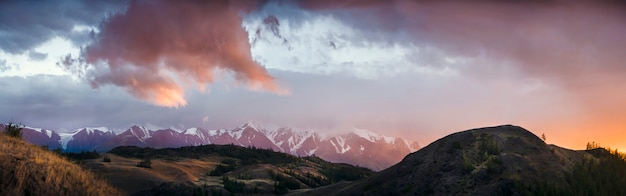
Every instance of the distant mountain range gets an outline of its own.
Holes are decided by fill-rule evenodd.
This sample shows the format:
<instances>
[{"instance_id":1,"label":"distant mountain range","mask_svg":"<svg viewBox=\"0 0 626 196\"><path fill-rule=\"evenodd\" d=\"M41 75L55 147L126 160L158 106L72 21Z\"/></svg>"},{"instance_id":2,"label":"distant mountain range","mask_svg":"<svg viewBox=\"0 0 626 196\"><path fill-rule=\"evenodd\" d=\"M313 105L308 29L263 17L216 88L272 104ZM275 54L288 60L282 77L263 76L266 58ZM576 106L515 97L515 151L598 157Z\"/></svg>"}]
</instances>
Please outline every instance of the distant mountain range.
<instances>
[{"instance_id":1,"label":"distant mountain range","mask_svg":"<svg viewBox=\"0 0 626 196\"><path fill-rule=\"evenodd\" d=\"M209 144L232 144L246 147L251 146L287 153L297 156L309 156L314 155L329 161L347 163L377 170L384 169L398 162L408 154L419 149L419 143L396 137L390 137L364 130L356 129L346 133L329 136L324 136L312 131L288 128L268 129L251 122L230 130L223 129L215 130L207 130L200 128L191 128L184 130L177 130L169 128L148 128L144 126L133 126L120 133L116 133L104 127L94 128L82 128L69 133L58 133L54 131L39 128L25 127L22 132L25 140L31 143L55 149L60 148L67 152L96 151L105 152L119 146L130 146L160 148L164 148L188 146L195 146ZM1 130L4 130L4 125L0 125Z\"/></svg>"}]
</instances>

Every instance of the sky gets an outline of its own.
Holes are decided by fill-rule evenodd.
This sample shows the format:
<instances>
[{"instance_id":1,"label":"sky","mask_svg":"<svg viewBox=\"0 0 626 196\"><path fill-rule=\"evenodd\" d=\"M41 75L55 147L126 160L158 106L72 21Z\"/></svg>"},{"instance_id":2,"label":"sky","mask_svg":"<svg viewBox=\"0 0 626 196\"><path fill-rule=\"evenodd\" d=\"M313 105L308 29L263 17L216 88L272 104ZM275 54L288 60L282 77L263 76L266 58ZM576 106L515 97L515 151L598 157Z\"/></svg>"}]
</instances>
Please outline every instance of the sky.
<instances>
[{"instance_id":1,"label":"sky","mask_svg":"<svg viewBox=\"0 0 626 196\"><path fill-rule=\"evenodd\" d=\"M250 121L273 126L285 126L331 133L358 128L417 141L424 145L452 133L473 128L510 124L519 125L538 135L546 134L546 142L579 150L592 141L614 148L626 149L626 5L624 1L600 0L512 0L440 1L418 0L296 0L134 1L27 1L7 0L0 3L0 120L20 122L32 127L69 131L82 127L107 127L121 131L135 124L177 128L200 127L208 129L233 128Z\"/></svg>"}]
</instances>

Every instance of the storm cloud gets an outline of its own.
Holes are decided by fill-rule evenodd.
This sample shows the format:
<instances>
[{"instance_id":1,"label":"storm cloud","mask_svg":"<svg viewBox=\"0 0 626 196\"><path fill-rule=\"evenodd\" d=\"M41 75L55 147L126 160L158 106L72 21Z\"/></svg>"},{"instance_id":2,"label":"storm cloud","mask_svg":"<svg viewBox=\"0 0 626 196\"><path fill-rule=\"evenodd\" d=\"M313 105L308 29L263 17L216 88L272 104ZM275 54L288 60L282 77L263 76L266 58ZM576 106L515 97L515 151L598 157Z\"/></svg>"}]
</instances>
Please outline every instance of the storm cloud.
<instances>
[{"instance_id":1,"label":"storm cloud","mask_svg":"<svg viewBox=\"0 0 626 196\"><path fill-rule=\"evenodd\" d=\"M57 36L67 38L75 42L77 46L82 45L87 39L89 32L82 32L74 29L78 26L97 26L98 22L108 15L120 11L128 1L117 0L113 1L100 0L92 1L44 1L40 2L12 0L9 0L0 2L0 49L10 54L19 54L24 53L37 46Z\"/></svg>"},{"instance_id":2,"label":"storm cloud","mask_svg":"<svg viewBox=\"0 0 626 196\"><path fill-rule=\"evenodd\" d=\"M512 1L505 2L497 1L380 1L347 1L343 3L336 3L329 1L300 1L300 5L304 8L331 15L356 29L383 33L378 39L411 42L417 47L435 47L443 50L450 56L462 56L475 59L484 58L491 60L495 64L508 64L515 66L531 76L541 76L567 78L588 75L588 71L610 73L624 73L626 66L622 66L626 56L626 26L622 25L626 18L626 13L623 9L626 4L621 1ZM470 67L480 74L499 65L480 65L485 68ZM393 37L404 37L401 41Z\"/></svg>"}]
</instances>

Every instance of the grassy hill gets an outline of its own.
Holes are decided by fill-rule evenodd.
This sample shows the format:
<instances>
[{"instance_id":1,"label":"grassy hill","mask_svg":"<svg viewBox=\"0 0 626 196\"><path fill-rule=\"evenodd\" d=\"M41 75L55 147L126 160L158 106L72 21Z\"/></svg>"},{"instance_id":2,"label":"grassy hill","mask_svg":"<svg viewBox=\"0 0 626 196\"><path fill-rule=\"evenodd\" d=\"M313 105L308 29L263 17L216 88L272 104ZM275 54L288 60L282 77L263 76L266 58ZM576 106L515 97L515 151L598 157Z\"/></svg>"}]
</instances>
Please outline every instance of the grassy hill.
<instances>
[{"instance_id":1,"label":"grassy hill","mask_svg":"<svg viewBox=\"0 0 626 196\"><path fill-rule=\"evenodd\" d=\"M335 187L333 191L323 188L301 193L312 195L368 195L626 195L626 157L621 153L600 148L576 151L547 144L529 131L517 126L507 125L476 129L455 133L438 140L406 157L399 163L364 180Z\"/></svg>"},{"instance_id":2,"label":"grassy hill","mask_svg":"<svg viewBox=\"0 0 626 196\"><path fill-rule=\"evenodd\" d=\"M96 176L80 167L52 152L35 145L29 144L19 139L12 137L8 137L5 133L0 133L0 195L121 195L119 191L113 188L105 181L96 177Z\"/></svg>"},{"instance_id":3,"label":"grassy hill","mask_svg":"<svg viewBox=\"0 0 626 196\"><path fill-rule=\"evenodd\" d=\"M374 172L368 169L345 164L327 162L317 157L298 157L270 150L251 147L247 148L233 145L205 145L203 146L157 149L147 148L140 148L132 146L118 147L110 151L106 155L110 162L105 162L101 159L85 160L83 166L103 176L113 185L128 194L146 195L167 194L191 195L196 194L228 194L232 193L245 194L282 194L297 190L301 190L319 187L343 181L352 181L361 179L371 176ZM149 167L138 167L138 163L150 160Z\"/></svg>"}]
</instances>

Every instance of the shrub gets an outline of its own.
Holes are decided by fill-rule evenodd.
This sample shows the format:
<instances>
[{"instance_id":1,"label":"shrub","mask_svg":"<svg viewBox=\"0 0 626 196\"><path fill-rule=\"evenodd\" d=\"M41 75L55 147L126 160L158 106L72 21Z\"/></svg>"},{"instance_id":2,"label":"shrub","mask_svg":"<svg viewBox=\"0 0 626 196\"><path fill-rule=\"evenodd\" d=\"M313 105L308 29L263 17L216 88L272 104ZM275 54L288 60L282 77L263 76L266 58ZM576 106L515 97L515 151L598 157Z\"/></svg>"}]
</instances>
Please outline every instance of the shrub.
<instances>
[{"instance_id":1,"label":"shrub","mask_svg":"<svg viewBox=\"0 0 626 196\"><path fill-rule=\"evenodd\" d=\"M223 164L231 165L235 165L236 164L236 160L228 158L223 160L220 162Z\"/></svg>"},{"instance_id":2,"label":"shrub","mask_svg":"<svg viewBox=\"0 0 626 196\"><path fill-rule=\"evenodd\" d=\"M496 140L493 136L494 135L489 135L483 134L482 136L481 134L480 141L479 149L481 152L485 152L488 155L495 155L499 154L500 150L498 147Z\"/></svg>"},{"instance_id":3,"label":"shrub","mask_svg":"<svg viewBox=\"0 0 626 196\"><path fill-rule=\"evenodd\" d=\"M235 170L237 168L233 165L224 165L220 164L216 166L216 168L212 171L211 171L209 175L212 176L220 176L231 171Z\"/></svg>"},{"instance_id":4,"label":"shrub","mask_svg":"<svg viewBox=\"0 0 626 196\"><path fill-rule=\"evenodd\" d=\"M103 162L111 162L111 159L108 157L109 156L105 154L103 157Z\"/></svg>"},{"instance_id":5,"label":"shrub","mask_svg":"<svg viewBox=\"0 0 626 196\"><path fill-rule=\"evenodd\" d=\"M464 171L468 173L469 173L475 169L475 167L472 160L470 156L465 153L467 152L462 152L463 170Z\"/></svg>"},{"instance_id":6,"label":"shrub","mask_svg":"<svg viewBox=\"0 0 626 196\"><path fill-rule=\"evenodd\" d=\"M58 149L59 154L68 158L71 160L79 161L89 159L95 159L100 158L100 154L95 151L82 151L78 153L72 152L63 152L59 149Z\"/></svg>"},{"instance_id":7,"label":"shrub","mask_svg":"<svg viewBox=\"0 0 626 196\"><path fill-rule=\"evenodd\" d=\"M137 167L150 168L151 168L151 159L149 158L145 158L144 160L140 161L137 165Z\"/></svg>"},{"instance_id":8,"label":"shrub","mask_svg":"<svg viewBox=\"0 0 626 196\"><path fill-rule=\"evenodd\" d=\"M229 178L224 176L222 179L223 183L225 189L232 193L238 193L243 192L245 185L245 183L237 181L238 180L232 180Z\"/></svg>"},{"instance_id":9,"label":"shrub","mask_svg":"<svg viewBox=\"0 0 626 196\"><path fill-rule=\"evenodd\" d=\"M276 181L274 184L274 193L278 195L283 195L287 193L288 193L289 189L287 187L285 183L280 182Z\"/></svg>"}]
</instances>

